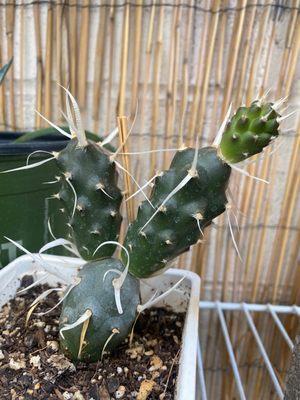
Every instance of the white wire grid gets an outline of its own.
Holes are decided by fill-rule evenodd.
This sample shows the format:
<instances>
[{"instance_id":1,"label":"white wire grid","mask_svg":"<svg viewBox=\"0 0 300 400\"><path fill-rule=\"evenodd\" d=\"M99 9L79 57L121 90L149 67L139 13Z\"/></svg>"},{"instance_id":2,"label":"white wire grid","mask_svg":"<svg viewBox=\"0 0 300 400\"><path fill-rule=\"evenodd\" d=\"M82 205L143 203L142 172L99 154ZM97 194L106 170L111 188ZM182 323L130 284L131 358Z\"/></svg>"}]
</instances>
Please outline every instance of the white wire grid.
<instances>
[{"instance_id":1,"label":"white wire grid","mask_svg":"<svg viewBox=\"0 0 300 400\"><path fill-rule=\"evenodd\" d=\"M230 362L239 399L246 400L245 389L241 377L225 319L224 311L241 311L247 321L248 327L254 338L268 372L278 399L284 399L284 393L282 388L259 333L255 325L251 312L262 313L268 313L273 319L276 326L292 352L293 348L293 342L277 314L293 314L300 317L300 307L295 305L291 306L265 304L233 303L202 301L199 304L200 310L215 310L217 313ZM207 394L201 345L199 337L198 354L197 353L198 368L198 377L200 389L200 396L201 400L210 400Z\"/></svg>"}]
</instances>

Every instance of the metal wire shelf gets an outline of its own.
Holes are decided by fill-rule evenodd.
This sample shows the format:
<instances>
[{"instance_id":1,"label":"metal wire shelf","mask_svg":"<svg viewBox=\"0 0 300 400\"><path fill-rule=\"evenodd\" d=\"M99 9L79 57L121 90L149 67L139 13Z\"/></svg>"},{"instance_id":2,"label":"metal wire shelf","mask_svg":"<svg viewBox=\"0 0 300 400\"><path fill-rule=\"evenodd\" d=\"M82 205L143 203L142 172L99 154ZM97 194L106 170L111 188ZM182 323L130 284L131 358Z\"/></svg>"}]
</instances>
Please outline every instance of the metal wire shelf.
<instances>
[{"instance_id":1,"label":"metal wire shelf","mask_svg":"<svg viewBox=\"0 0 300 400\"><path fill-rule=\"evenodd\" d=\"M224 311L241 311L248 325L248 328L254 338L270 377L276 394L278 399L284 399L284 395L283 388L279 381L262 339L252 317L251 312L258 313L266 313L271 316L275 324L289 348L292 352L294 345L288 333L280 319L278 314L292 314L300 317L300 307L295 305L292 306L265 304L233 303L221 302L201 301L199 304L200 312L204 310L215 310L217 314L229 359L233 374L238 395L241 400L246 400L245 390L239 370L238 365L226 322ZM198 369L199 393L201 400L209 400L207 393L207 389L205 379L203 360L200 338L199 337L198 354Z\"/></svg>"}]
</instances>

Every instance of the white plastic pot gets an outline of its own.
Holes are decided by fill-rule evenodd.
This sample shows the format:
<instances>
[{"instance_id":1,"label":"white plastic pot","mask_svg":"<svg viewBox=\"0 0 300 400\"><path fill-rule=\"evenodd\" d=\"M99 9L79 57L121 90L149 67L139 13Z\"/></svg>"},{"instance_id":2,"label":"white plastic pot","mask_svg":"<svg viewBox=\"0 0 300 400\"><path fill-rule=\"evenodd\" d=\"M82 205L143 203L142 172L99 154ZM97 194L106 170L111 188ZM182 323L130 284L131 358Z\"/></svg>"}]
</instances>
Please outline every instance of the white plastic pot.
<instances>
[{"instance_id":1,"label":"white plastic pot","mask_svg":"<svg viewBox=\"0 0 300 400\"><path fill-rule=\"evenodd\" d=\"M192 272L180 269L169 269L164 274L142 281L141 288L142 303L149 299L157 289L165 291L183 277L185 278L177 289L171 292L168 297L164 298L161 303L157 303L155 307L165 307L173 310L176 312L186 312L182 343L182 348L179 363L179 370L177 380L176 400L196 400L196 364L198 333L198 320L200 289L200 280L199 276ZM33 276L34 280L39 279L43 270L30 256L25 255L16 259L0 271L0 308L14 297L19 287L22 276L35 272ZM43 259L48 262L56 265L59 269L65 273L70 275L76 271L73 270L84 264L82 260L69 257L60 257L49 255L43 255ZM52 286L60 282L58 278L52 276L43 282Z\"/></svg>"}]
</instances>

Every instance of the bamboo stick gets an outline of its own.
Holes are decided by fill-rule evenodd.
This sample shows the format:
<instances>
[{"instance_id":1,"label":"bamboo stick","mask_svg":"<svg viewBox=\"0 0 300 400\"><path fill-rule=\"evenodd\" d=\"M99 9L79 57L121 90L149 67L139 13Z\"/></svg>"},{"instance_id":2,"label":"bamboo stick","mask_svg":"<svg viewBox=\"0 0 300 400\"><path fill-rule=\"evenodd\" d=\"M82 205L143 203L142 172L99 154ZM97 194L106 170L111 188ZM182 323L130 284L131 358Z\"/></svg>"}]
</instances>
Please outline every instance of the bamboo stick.
<instances>
[{"instance_id":1,"label":"bamboo stick","mask_svg":"<svg viewBox=\"0 0 300 400\"><path fill-rule=\"evenodd\" d=\"M181 1L177 0L176 7L173 16L171 31L170 52L170 69L168 85L167 91L166 108L166 127L165 132L167 136L167 140L165 142L165 148L169 148L173 146L173 138L175 134L174 124L175 122L177 98L177 79L179 63L180 47L179 49L180 39L180 30L182 14L182 9L180 6L180 2ZM170 160L170 153L166 152L163 154L164 158L163 162L165 167L168 167Z\"/></svg>"},{"instance_id":2,"label":"bamboo stick","mask_svg":"<svg viewBox=\"0 0 300 400\"><path fill-rule=\"evenodd\" d=\"M182 72L182 81L183 83L181 108L180 113L180 125L178 138L177 147L180 148L184 147L184 133L186 114L188 106L189 79L189 61L191 49L191 42L193 22L194 8L193 9L194 4L194 0L190 0L189 4L190 8L189 7L187 19L185 26L186 27L184 41L185 46L184 47L183 61Z\"/></svg>"},{"instance_id":3,"label":"bamboo stick","mask_svg":"<svg viewBox=\"0 0 300 400\"><path fill-rule=\"evenodd\" d=\"M106 123L105 128L106 132L109 132L110 128L111 108L111 104L112 88L114 72L115 68L114 55L115 33L115 11L114 4L115 4L114 0L111 0L110 4L111 6L109 10L109 40L110 38L109 45L109 62L108 69L109 73L108 82L107 96L106 107Z\"/></svg>"},{"instance_id":4,"label":"bamboo stick","mask_svg":"<svg viewBox=\"0 0 300 400\"><path fill-rule=\"evenodd\" d=\"M242 35L245 16L245 12L246 8L247 0L240 0L237 2L237 6L241 11L237 13L235 19L234 23L234 27L232 33L230 48L229 53L230 57L230 61L227 66L226 83L226 88L224 96L222 111L222 116L224 117L227 110L229 106L233 85L235 68L236 68L237 61L241 40Z\"/></svg>"},{"instance_id":5,"label":"bamboo stick","mask_svg":"<svg viewBox=\"0 0 300 400\"><path fill-rule=\"evenodd\" d=\"M141 50L142 27L143 13L142 0L136 0L135 18L134 27L134 47L132 67L132 74L131 97L131 102L130 111L131 119L133 119L136 111L138 101L139 81L140 72Z\"/></svg>"},{"instance_id":6,"label":"bamboo stick","mask_svg":"<svg viewBox=\"0 0 300 400\"><path fill-rule=\"evenodd\" d=\"M62 76L62 47L63 25L63 5L61 2L57 2L55 8L56 35L56 81L61 84L63 85ZM57 84L57 103L58 109L62 109L62 105L64 101L63 98L63 93L60 87Z\"/></svg>"},{"instance_id":7,"label":"bamboo stick","mask_svg":"<svg viewBox=\"0 0 300 400\"><path fill-rule=\"evenodd\" d=\"M95 133L99 131L99 122L100 118L99 114L100 104L100 100L102 97L102 93L103 79L105 59L106 40L107 15L107 8L100 8L100 14L98 30L97 35L97 40L95 56L94 63L94 73L93 88L94 86L93 95L93 111L94 129Z\"/></svg>"},{"instance_id":8,"label":"bamboo stick","mask_svg":"<svg viewBox=\"0 0 300 400\"><path fill-rule=\"evenodd\" d=\"M45 80L45 89L44 98L45 110L44 112L47 119L51 120L51 112L52 108L51 104L52 100L52 92L51 88L52 76L52 58L53 36L53 5L49 3L47 10L47 14L46 45L45 68L45 74L44 72Z\"/></svg>"},{"instance_id":9,"label":"bamboo stick","mask_svg":"<svg viewBox=\"0 0 300 400\"><path fill-rule=\"evenodd\" d=\"M90 32L89 28L90 24L90 11L89 7L90 3L90 0L82 0L81 17L81 25L79 41L78 62L78 100L80 107L84 108L86 100L87 84L87 78L89 55L89 38Z\"/></svg>"},{"instance_id":10,"label":"bamboo stick","mask_svg":"<svg viewBox=\"0 0 300 400\"><path fill-rule=\"evenodd\" d=\"M6 32L7 51L8 59L9 60L12 58L14 53L14 32L15 10L15 6L12 2L6 5L5 9L6 25L5 24ZM9 97L10 117L11 127L13 130L16 129L15 101L14 88L14 64L12 63L10 70L10 74L11 78L8 83L9 83Z\"/></svg>"},{"instance_id":11,"label":"bamboo stick","mask_svg":"<svg viewBox=\"0 0 300 400\"><path fill-rule=\"evenodd\" d=\"M6 115L5 106L6 102L5 95L5 80L0 87L0 123L1 125L5 130L6 126ZM4 63L4 59L2 55L2 44L0 40L0 62L2 66ZM1 13L0 16L1 18Z\"/></svg>"},{"instance_id":12,"label":"bamboo stick","mask_svg":"<svg viewBox=\"0 0 300 400\"><path fill-rule=\"evenodd\" d=\"M213 56L214 52L219 21L219 11L221 3L221 0L212 0L212 12L209 29L208 36L208 40L209 45L206 50L205 67L203 81L201 90L200 105L198 114L197 131L201 134L203 129L204 119L206 109L208 94L208 89L211 72L212 66Z\"/></svg>"},{"instance_id":13,"label":"bamboo stick","mask_svg":"<svg viewBox=\"0 0 300 400\"><path fill-rule=\"evenodd\" d=\"M142 136L144 133L144 129L145 109L147 98L147 92L148 84L150 73L151 59L153 43L153 37L156 6L155 8L156 0L154 0L152 4L147 36L146 48L145 53L145 61L144 65L145 65L142 90L142 94L140 112L140 119L139 130L140 128L139 146L141 149L142 145Z\"/></svg>"},{"instance_id":14,"label":"bamboo stick","mask_svg":"<svg viewBox=\"0 0 300 400\"><path fill-rule=\"evenodd\" d=\"M206 38L209 25L210 17L210 13L206 13L204 17L204 24L201 35L201 43L203 43L203 47L200 47L197 65L196 80L193 99L190 114L189 131L188 144L191 145L195 134L196 125L200 99L201 91L201 86L203 74L204 64L205 66L204 60L204 56L206 48L206 42L205 38ZM205 5L209 4L206 0Z\"/></svg>"},{"instance_id":15,"label":"bamboo stick","mask_svg":"<svg viewBox=\"0 0 300 400\"><path fill-rule=\"evenodd\" d=\"M125 192L125 202L126 206L128 222L132 222L134 218L134 209L132 199L126 201L131 194L133 193L131 180L128 174L124 172ZM120 143L122 144L122 152L127 154L128 150L127 142L128 132L128 120L126 116L121 116L117 118L119 134ZM132 170L131 169L130 164L130 157L126 154L122 154L122 159L124 168L128 171Z\"/></svg>"},{"instance_id":16,"label":"bamboo stick","mask_svg":"<svg viewBox=\"0 0 300 400\"><path fill-rule=\"evenodd\" d=\"M117 110L118 115L125 115L126 90L127 74L128 55L129 37L129 6L128 3L125 7L123 21L123 31L122 35L123 39L122 47L121 62L121 67L120 82L119 91L118 108L118 112Z\"/></svg>"},{"instance_id":17,"label":"bamboo stick","mask_svg":"<svg viewBox=\"0 0 300 400\"><path fill-rule=\"evenodd\" d=\"M77 4L76 0L69 0L68 6L67 11L68 9L68 16L67 20L68 26L68 44L69 76L69 82L70 90L73 96L77 97L77 72L78 68L77 57L77 24L78 20L77 15Z\"/></svg>"},{"instance_id":18,"label":"bamboo stick","mask_svg":"<svg viewBox=\"0 0 300 400\"><path fill-rule=\"evenodd\" d=\"M33 7L34 14L35 34L36 43L37 61L37 68L36 91L36 103L35 107L41 114L43 111L42 95L43 91L43 70L42 49L41 38L40 15L40 8L37 2ZM40 128L43 124L40 116L36 113L35 120L35 124L36 128Z\"/></svg>"},{"instance_id":19,"label":"bamboo stick","mask_svg":"<svg viewBox=\"0 0 300 400\"><path fill-rule=\"evenodd\" d=\"M158 147L157 144L158 137L157 136L157 124L159 113L159 108L160 104L159 100L160 90L159 91L160 83L160 78L162 57L163 39L164 10L165 10L163 6L161 6L159 12L158 30L157 34L157 38L154 56L153 77L153 83L152 108L151 131L151 149L155 149ZM154 174L157 167L156 162L157 157L155 153L151 153L150 168L151 174Z\"/></svg>"},{"instance_id":20,"label":"bamboo stick","mask_svg":"<svg viewBox=\"0 0 300 400\"><path fill-rule=\"evenodd\" d=\"M24 54L26 49L25 30L24 18L25 10L23 6L22 6L20 10L20 51L20 98L19 107L20 113L18 127L20 127L20 129L24 129Z\"/></svg>"}]
</instances>

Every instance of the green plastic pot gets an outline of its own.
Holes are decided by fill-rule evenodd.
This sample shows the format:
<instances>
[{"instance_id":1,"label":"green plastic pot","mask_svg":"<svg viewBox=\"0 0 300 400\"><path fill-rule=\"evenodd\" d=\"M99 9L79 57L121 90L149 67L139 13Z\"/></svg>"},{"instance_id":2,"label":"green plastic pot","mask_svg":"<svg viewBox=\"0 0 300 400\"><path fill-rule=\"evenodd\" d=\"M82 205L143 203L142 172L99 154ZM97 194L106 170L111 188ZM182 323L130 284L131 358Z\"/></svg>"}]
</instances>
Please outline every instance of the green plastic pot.
<instances>
[{"instance_id":1,"label":"green plastic pot","mask_svg":"<svg viewBox=\"0 0 300 400\"><path fill-rule=\"evenodd\" d=\"M21 244L31 252L36 252L46 243L52 239L48 229L48 220L50 220L53 232L56 237L66 237L66 222L62 213L58 211L59 206L58 201L50 197L57 192L57 184L44 184L54 180L57 170L55 161L51 161L36 168L8 173L0 175L0 268L2 268L22 253L3 236L8 237ZM25 143L16 143L15 140L20 137L22 133L1 133L0 134L0 172L26 165L27 156L36 150L53 151L61 151L66 145L69 140L59 135L51 135L40 137L36 140ZM40 161L51 156L47 154L38 153L31 158L30 163ZM60 250L60 254L64 254L64 250ZM57 248L54 253L59 253Z\"/></svg>"}]
</instances>

